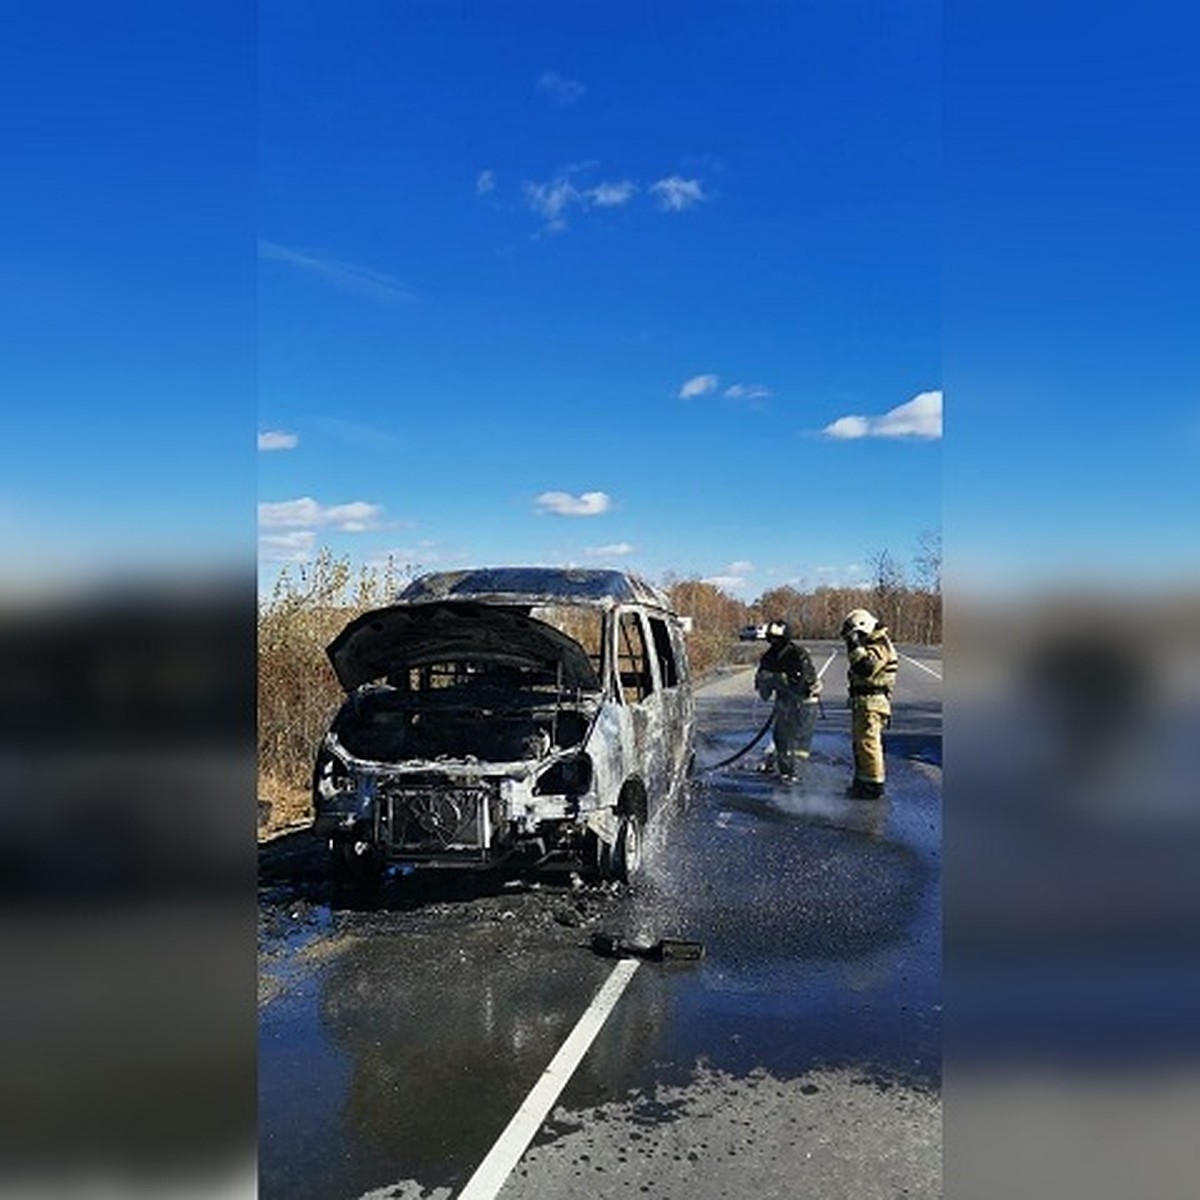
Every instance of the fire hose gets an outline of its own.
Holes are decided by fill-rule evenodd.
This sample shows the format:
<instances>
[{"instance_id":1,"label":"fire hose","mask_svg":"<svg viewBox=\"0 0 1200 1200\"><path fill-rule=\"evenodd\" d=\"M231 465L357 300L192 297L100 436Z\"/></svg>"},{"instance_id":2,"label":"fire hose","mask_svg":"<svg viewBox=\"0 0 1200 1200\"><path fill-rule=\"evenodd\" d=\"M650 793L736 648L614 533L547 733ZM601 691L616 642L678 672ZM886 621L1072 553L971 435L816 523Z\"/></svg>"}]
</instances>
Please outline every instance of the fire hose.
<instances>
[{"instance_id":1,"label":"fire hose","mask_svg":"<svg viewBox=\"0 0 1200 1200\"><path fill-rule=\"evenodd\" d=\"M728 765L745 755L761 741L773 724L775 716L775 711L773 707L766 721L748 744L734 754L716 763L705 767L701 773L707 773Z\"/></svg>"},{"instance_id":2,"label":"fire hose","mask_svg":"<svg viewBox=\"0 0 1200 1200\"><path fill-rule=\"evenodd\" d=\"M702 769L701 774L717 770L738 760L750 751L761 741L773 724L775 717L775 711L773 707L765 722L749 743L732 755ZM824 719L825 713L823 704L818 696L817 700L820 716Z\"/></svg>"}]
</instances>

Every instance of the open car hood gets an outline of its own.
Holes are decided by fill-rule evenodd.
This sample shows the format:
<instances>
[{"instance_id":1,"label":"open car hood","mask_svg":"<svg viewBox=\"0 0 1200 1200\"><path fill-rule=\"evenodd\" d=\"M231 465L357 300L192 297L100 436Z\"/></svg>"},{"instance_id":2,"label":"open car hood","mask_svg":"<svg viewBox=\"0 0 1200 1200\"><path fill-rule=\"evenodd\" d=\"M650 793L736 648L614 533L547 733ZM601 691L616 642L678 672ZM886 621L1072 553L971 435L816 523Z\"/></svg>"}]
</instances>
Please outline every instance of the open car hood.
<instances>
[{"instance_id":1,"label":"open car hood","mask_svg":"<svg viewBox=\"0 0 1200 1200\"><path fill-rule=\"evenodd\" d=\"M350 622L327 648L327 655L342 686L348 693L363 684L411 667L448 661L479 660L543 665L554 671L561 664L563 686L572 690L601 691L601 686L596 670L583 647L571 637L517 609L460 601L422 603L404 603L373 610Z\"/></svg>"}]
</instances>

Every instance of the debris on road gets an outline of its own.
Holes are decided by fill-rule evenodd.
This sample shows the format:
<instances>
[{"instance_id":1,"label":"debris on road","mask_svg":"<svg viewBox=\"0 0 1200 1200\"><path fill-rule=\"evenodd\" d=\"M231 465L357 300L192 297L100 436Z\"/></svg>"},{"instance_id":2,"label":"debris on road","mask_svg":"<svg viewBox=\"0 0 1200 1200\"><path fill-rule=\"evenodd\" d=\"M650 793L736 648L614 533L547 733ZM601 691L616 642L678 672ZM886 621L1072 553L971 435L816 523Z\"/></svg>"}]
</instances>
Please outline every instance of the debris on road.
<instances>
[{"instance_id":1,"label":"debris on road","mask_svg":"<svg viewBox=\"0 0 1200 1200\"><path fill-rule=\"evenodd\" d=\"M704 957L704 944L697 941L663 938L650 945L626 942L620 935L597 931L591 936L590 947L596 953L604 957L635 957L653 961L698 961Z\"/></svg>"}]
</instances>

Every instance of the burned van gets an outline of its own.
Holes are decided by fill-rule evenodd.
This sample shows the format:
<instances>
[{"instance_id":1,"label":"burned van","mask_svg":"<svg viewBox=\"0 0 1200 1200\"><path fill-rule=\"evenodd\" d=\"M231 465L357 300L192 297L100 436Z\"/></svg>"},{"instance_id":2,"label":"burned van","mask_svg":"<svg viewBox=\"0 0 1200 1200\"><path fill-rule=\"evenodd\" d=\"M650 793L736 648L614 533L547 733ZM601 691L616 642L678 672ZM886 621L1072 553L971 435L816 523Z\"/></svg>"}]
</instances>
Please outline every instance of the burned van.
<instances>
[{"instance_id":1,"label":"burned van","mask_svg":"<svg viewBox=\"0 0 1200 1200\"><path fill-rule=\"evenodd\" d=\"M313 778L315 830L328 839L335 869L371 876L389 862L446 865L542 864L565 859L583 863L601 876L629 880L641 865L645 825L680 792L691 765L694 719L683 624L660 591L633 575L615 571L512 567L430 574L412 581L395 603L352 620L326 650L347 698L318 749Z\"/></svg>"}]
</instances>

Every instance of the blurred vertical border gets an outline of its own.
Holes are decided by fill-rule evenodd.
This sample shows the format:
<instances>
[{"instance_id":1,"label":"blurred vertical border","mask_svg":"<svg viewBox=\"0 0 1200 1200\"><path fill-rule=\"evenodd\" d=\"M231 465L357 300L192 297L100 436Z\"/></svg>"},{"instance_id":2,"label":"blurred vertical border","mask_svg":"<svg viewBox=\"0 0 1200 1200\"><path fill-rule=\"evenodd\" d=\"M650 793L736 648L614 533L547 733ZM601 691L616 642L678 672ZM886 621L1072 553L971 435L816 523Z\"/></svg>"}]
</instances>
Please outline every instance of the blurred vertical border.
<instances>
[{"instance_id":1,"label":"blurred vertical border","mask_svg":"<svg viewBox=\"0 0 1200 1200\"><path fill-rule=\"evenodd\" d=\"M49 3L8 9L0 49L0 130L6 166L0 369L6 432L0 452L0 516L7 556L0 578L0 1052L0 1195L253 1196L255 1185L254 633L255 367L255 8L243 3Z\"/></svg>"},{"instance_id":2,"label":"blurred vertical border","mask_svg":"<svg viewBox=\"0 0 1200 1200\"><path fill-rule=\"evenodd\" d=\"M1196 730L1200 724L1200 570L1195 479L1200 478L1200 362L1196 332L1199 86L1185 41L1183 5L945 4L944 384L948 414L944 481L948 674L944 803L945 1179L947 1195L1090 1197L1195 1195L1200 1159L1193 1114L1200 1109L1200 790Z\"/></svg>"}]
</instances>

